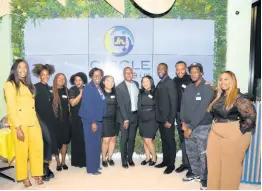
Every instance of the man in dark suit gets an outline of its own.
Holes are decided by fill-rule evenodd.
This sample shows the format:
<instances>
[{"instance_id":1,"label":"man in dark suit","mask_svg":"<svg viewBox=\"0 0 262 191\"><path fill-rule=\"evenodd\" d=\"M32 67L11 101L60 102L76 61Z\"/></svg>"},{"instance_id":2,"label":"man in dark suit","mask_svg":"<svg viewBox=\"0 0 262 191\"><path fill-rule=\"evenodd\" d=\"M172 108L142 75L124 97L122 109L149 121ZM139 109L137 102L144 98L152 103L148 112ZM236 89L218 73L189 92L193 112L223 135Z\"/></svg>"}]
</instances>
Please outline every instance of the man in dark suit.
<instances>
[{"instance_id":1,"label":"man in dark suit","mask_svg":"<svg viewBox=\"0 0 262 191\"><path fill-rule=\"evenodd\" d=\"M131 67L126 67L123 72L124 78L125 80L119 84L116 88L116 97L118 105L117 120L120 125L121 135L120 146L122 165L124 168L128 168L128 164L131 166L135 166L132 158L134 150L137 128L138 124L137 107L139 88L138 82L132 80L133 76L133 71Z\"/></svg>"},{"instance_id":2,"label":"man in dark suit","mask_svg":"<svg viewBox=\"0 0 262 191\"><path fill-rule=\"evenodd\" d=\"M176 156L176 145L174 131L174 123L177 111L177 92L175 84L173 80L169 77L168 72L168 67L166 63L161 63L158 65L157 72L160 79L161 79L157 86L156 97L156 119L159 125L162 143L163 161L159 164L154 167L159 168L167 167L164 172L164 174L168 174L172 173L175 167L174 165Z\"/></svg>"},{"instance_id":3,"label":"man in dark suit","mask_svg":"<svg viewBox=\"0 0 262 191\"><path fill-rule=\"evenodd\" d=\"M177 128L179 136L182 153L182 162L181 166L176 169L176 173L177 171L179 173L184 171L185 170L189 170L187 174L187 176L192 175L192 173L190 167L190 166L186 152L185 144L185 140L182 128L182 126L180 118L180 109L182 97L183 94L185 89L187 86L188 85L192 83L190 75L187 74L187 66L185 62L183 61L178 61L176 64L176 74L177 76L173 79L176 85L177 90L178 94L177 113L176 120Z\"/></svg>"}]
</instances>

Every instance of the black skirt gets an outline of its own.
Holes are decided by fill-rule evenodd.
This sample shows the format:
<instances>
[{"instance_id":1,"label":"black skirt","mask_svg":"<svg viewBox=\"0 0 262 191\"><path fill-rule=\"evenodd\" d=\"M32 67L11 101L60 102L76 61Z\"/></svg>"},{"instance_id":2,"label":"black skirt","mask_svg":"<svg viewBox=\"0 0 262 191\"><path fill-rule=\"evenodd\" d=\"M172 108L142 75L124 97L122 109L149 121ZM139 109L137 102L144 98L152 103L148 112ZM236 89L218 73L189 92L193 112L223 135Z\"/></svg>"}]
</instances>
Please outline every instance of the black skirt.
<instances>
[{"instance_id":1,"label":"black skirt","mask_svg":"<svg viewBox=\"0 0 262 191\"><path fill-rule=\"evenodd\" d=\"M151 111L143 111L139 112L139 132L141 137L146 138L150 138L154 139L156 135L157 129L157 123L155 119L155 114L154 110L149 110Z\"/></svg>"},{"instance_id":2,"label":"black skirt","mask_svg":"<svg viewBox=\"0 0 262 191\"><path fill-rule=\"evenodd\" d=\"M104 118L103 121L102 137L110 137L117 136L118 132L118 130L116 120L112 119Z\"/></svg>"}]
</instances>

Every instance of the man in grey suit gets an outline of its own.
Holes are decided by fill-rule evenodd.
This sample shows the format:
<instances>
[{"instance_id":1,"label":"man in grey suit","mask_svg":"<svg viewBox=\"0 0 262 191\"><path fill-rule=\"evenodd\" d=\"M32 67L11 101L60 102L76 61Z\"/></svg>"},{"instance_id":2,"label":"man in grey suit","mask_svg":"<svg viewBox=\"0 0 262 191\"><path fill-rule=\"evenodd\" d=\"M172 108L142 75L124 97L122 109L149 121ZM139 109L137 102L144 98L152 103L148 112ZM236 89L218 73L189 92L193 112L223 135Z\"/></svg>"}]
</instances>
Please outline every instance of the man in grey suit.
<instances>
[{"instance_id":1,"label":"man in grey suit","mask_svg":"<svg viewBox=\"0 0 262 191\"><path fill-rule=\"evenodd\" d=\"M124 78L125 80L119 84L116 88L116 97L118 105L117 120L120 125L121 134L120 147L122 164L123 168L128 168L128 164L131 166L135 166L132 158L134 150L136 134L137 130L138 122L137 110L137 106L139 90L139 86L137 82L132 80L133 76L133 71L131 67L126 67L123 72Z\"/></svg>"}]
</instances>

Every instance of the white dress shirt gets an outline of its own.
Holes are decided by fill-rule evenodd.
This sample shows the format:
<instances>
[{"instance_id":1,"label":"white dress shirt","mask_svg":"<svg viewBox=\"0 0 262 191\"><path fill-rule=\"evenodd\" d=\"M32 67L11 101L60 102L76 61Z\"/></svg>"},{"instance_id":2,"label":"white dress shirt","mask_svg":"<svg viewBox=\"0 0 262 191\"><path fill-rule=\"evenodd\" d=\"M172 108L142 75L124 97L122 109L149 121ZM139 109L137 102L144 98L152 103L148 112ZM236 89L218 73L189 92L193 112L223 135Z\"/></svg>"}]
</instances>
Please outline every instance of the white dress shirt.
<instances>
[{"instance_id":1,"label":"white dress shirt","mask_svg":"<svg viewBox=\"0 0 262 191\"><path fill-rule=\"evenodd\" d=\"M139 90L134 82L132 80L131 82L125 81L125 82L127 86L128 91L130 96L131 104L131 110L132 112L137 111L138 107L137 109L138 98Z\"/></svg>"}]
</instances>

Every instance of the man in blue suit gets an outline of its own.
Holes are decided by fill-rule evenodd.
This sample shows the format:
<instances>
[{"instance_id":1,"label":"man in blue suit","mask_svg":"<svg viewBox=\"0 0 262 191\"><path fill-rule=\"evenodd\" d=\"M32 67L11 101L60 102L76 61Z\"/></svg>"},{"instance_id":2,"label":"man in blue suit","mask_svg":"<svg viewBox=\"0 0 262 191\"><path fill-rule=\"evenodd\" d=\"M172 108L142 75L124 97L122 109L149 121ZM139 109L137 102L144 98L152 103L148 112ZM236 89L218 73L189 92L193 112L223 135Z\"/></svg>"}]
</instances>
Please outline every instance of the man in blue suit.
<instances>
[{"instance_id":1,"label":"man in blue suit","mask_svg":"<svg viewBox=\"0 0 262 191\"><path fill-rule=\"evenodd\" d=\"M80 116L83 123L86 154L86 164L87 172L92 174L97 175L101 174L100 169L100 158L101 142L102 124L102 120L105 115L106 117L106 102L105 97L102 91L99 86L100 81L103 75L103 71L98 68L94 68L89 72L89 76L92 80L83 90L83 95L81 104L79 112L79 116Z\"/></svg>"}]
</instances>

